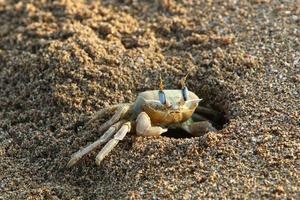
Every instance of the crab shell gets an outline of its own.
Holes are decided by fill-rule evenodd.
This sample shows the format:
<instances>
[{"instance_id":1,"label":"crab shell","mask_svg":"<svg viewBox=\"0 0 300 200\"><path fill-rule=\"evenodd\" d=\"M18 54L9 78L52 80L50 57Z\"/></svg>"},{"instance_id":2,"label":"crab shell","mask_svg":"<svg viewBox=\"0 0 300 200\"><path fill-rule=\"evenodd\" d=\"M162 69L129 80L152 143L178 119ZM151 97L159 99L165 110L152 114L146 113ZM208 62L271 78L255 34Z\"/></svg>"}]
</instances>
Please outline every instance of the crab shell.
<instances>
[{"instance_id":1,"label":"crab shell","mask_svg":"<svg viewBox=\"0 0 300 200\"><path fill-rule=\"evenodd\" d=\"M141 112L146 112L150 118L152 123L155 125L162 125L166 126L174 124L183 122L187 120L192 117L192 115L197 107L199 102L201 100L195 93L188 91L188 99L184 102L183 95L183 90L163 90L167 103L168 104L162 104L159 99L159 90L149 90L151 91L146 91L139 94L136 101L134 105L134 111L137 116Z\"/></svg>"}]
</instances>

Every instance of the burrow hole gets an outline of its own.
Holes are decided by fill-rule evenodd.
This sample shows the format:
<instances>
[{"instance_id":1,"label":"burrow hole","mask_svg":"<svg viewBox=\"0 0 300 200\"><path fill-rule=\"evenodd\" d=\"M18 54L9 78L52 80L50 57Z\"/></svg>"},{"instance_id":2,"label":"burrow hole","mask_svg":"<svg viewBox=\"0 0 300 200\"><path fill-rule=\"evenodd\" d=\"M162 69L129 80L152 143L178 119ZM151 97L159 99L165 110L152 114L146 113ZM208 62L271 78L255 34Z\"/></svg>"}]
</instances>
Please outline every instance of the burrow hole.
<instances>
[{"instance_id":1,"label":"burrow hole","mask_svg":"<svg viewBox=\"0 0 300 200\"><path fill-rule=\"evenodd\" d=\"M200 104L200 106L208 110L205 110L209 112L201 112L201 114L200 115L211 123L215 129L219 130L223 129L224 125L228 123L228 119L226 118L225 111L223 111L217 108L217 106L205 104ZM193 136L184 130L180 129L169 129L167 132L162 134L162 136L173 138L188 138L195 137Z\"/></svg>"}]
</instances>

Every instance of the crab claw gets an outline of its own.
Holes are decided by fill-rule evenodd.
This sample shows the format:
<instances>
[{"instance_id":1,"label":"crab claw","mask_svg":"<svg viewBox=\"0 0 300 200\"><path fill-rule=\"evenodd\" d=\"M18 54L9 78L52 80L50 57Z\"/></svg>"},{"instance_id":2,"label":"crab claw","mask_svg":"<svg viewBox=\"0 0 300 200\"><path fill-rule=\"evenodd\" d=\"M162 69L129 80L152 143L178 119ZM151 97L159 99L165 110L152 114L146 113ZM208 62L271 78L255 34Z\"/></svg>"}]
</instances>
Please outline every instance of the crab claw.
<instances>
[{"instance_id":1,"label":"crab claw","mask_svg":"<svg viewBox=\"0 0 300 200\"><path fill-rule=\"evenodd\" d=\"M144 136L158 136L167 131L169 129L165 129L158 126L152 126L151 123L150 117L145 112L141 112L138 116L136 121L137 121L136 129L137 135Z\"/></svg>"}]
</instances>

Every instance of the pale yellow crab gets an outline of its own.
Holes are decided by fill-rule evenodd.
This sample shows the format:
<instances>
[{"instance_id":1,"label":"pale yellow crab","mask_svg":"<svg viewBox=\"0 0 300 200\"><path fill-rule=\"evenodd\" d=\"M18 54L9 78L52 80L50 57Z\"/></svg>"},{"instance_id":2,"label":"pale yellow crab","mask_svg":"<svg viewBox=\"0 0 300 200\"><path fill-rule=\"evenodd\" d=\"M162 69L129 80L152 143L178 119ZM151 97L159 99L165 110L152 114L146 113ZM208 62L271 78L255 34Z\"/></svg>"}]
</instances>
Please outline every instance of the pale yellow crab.
<instances>
[{"instance_id":1,"label":"pale yellow crab","mask_svg":"<svg viewBox=\"0 0 300 200\"><path fill-rule=\"evenodd\" d=\"M141 136L158 136L165 132L170 128L180 128L194 136L200 136L209 131L214 131L216 130L209 121L200 115L201 111L207 112L208 110L197 105L201 100L196 94L188 90L185 84L185 77L181 81L181 89L165 90L161 80L160 90L152 90L139 93L138 97L134 103L125 104L121 104L105 108L96 113L94 117L87 122L86 126L107 114L112 112L116 112L110 119L100 126L99 132L106 131L98 140L73 154L67 165L68 167L72 166L84 156L102 144L107 143L98 154L96 157L96 164L99 165L104 158L126 135L130 130L135 131L136 135Z\"/></svg>"}]
</instances>

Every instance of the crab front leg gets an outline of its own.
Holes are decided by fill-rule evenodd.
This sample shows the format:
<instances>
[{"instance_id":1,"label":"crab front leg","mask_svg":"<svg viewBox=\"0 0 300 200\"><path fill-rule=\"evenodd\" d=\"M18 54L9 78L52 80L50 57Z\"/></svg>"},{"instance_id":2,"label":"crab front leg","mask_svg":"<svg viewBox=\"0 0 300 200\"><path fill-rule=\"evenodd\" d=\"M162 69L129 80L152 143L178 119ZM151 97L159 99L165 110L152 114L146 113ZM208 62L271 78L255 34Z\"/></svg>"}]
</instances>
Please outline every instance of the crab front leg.
<instances>
[{"instance_id":1,"label":"crab front leg","mask_svg":"<svg viewBox=\"0 0 300 200\"><path fill-rule=\"evenodd\" d=\"M190 119L181 124L181 128L186 131L192 135L197 137L201 136L210 131L216 131L216 130L209 121L205 120L206 121L198 121L196 122L191 119Z\"/></svg>"},{"instance_id":2,"label":"crab front leg","mask_svg":"<svg viewBox=\"0 0 300 200\"><path fill-rule=\"evenodd\" d=\"M148 116L146 112L141 112L138 116L136 122L136 131L137 135L142 136L158 136L167 131L167 129L162 128L158 126L152 126L151 124L151 120L149 116Z\"/></svg>"},{"instance_id":3,"label":"crab front leg","mask_svg":"<svg viewBox=\"0 0 300 200\"><path fill-rule=\"evenodd\" d=\"M201 116L205 116L210 118L210 119L214 121L218 121L221 117L221 113L210 108L205 107L201 106L198 106L195 111L197 113L201 115Z\"/></svg>"}]
</instances>

